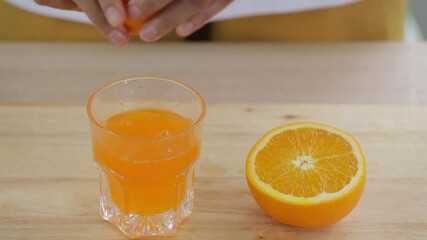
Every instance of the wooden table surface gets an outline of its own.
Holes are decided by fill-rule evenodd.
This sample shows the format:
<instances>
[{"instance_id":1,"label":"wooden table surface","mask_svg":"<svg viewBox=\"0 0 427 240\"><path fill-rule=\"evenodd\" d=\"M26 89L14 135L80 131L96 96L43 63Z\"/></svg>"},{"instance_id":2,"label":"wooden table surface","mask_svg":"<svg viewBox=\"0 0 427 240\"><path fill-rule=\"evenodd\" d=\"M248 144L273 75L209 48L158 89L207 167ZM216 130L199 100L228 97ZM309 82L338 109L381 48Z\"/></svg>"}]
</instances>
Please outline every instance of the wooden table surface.
<instances>
[{"instance_id":1,"label":"wooden table surface","mask_svg":"<svg viewBox=\"0 0 427 240\"><path fill-rule=\"evenodd\" d=\"M88 122L83 105L90 93L101 85L121 77L136 75L167 75L183 80L201 90L208 101L208 113L202 154L197 167L195 208L193 214L183 223L174 239L421 239L427 239L427 80L427 44L408 45L395 43L298 44L165 44L135 45L121 50L105 44L86 44L0 43L0 239L124 239L120 232L98 216L98 184L97 173L92 163ZM277 223L262 212L251 197L244 178L244 164L247 153L256 140L269 129L288 122L305 120L325 122L346 130L359 139L367 157L368 177L365 192L359 204L350 215L334 226L316 229L300 229Z\"/></svg>"}]
</instances>

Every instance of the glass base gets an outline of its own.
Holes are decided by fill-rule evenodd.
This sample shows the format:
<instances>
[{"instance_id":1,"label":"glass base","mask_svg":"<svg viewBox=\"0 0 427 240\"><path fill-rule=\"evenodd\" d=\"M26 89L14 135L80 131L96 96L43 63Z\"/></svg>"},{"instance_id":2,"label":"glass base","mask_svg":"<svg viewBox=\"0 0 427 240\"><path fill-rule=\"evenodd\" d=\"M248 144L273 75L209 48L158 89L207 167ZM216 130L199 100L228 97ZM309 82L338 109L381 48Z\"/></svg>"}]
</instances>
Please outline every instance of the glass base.
<instances>
[{"instance_id":1,"label":"glass base","mask_svg":"<svg viewBox=\"0 0 427 240\"><path fill-rule=\"evenodd\" d=\"M187 187L186 190L185 195L181 202L176 209L172 208L169 211L158 214L150 215L141 215L130 213L127 214L122 212L111 200L108 193L108 182L107 182L104 174L100 173L101 182L100 214L102 218L110 222L118 228L129 238L135 238L147 236L171 236L175 234L180 223L192 213L194 198L194 189L192 179L193 179L194 169L191 169L186 182Z\"/></svg>"},{"instance_id":2,"label":"glass base","mask_svg":"<svg viewBox=\"0 0 427 240\"><path fill-rule=\"evenodd\" d=\"M126 214L122 213L114 204L108 201L105 197L101 197L100 202L100 209L101 217L118 227L127 237L132 238L147 236L169 236L174 235L180 223L191 214L193 207L193 201L191 201L192 197L186 198L182 201L179 207L176 211L172 209L162 214L148 215Z\"/></svg>"}]
</instances>

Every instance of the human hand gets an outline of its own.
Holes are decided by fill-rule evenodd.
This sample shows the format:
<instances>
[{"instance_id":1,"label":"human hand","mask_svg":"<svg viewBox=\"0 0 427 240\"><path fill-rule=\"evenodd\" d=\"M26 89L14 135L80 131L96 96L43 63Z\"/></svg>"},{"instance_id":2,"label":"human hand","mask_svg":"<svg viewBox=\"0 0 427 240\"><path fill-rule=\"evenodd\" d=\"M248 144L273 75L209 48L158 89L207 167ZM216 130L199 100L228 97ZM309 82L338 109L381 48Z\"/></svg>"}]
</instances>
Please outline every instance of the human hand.
<instances>
[{"instance_id":1,"label":"human hand","mask_svg":"<svg viewBox=\"0 0 427 240\"><path fill-rule=\"evenodd\" d=\"M129 42L129 35L127 29L123 26L126 15L125 6L122 0L33 0L38 4L59 9L80 11L84 12L95 26L109 41L118 46L123 47Z\"/></svg>"},{"instance_id":2,"label":"human hand","mask_svg":"<svg viewBox=\"0 0 427 240\"><path fill-rule=\"evenodd\" d=\"M232 2L234 0L129 0L128 5L128 12L131 18L136 19L144 19L149 18L148 22L144 24L139 33L140 38L145 41L151 42L159 39L168 33L176 29L177 34L182 37L186 37L202 27L210 19L217 14Z\"/></svg>"},{"instance_id":3,"label":"human hand","mask_svg":"<svg viewBox=\"0 0 427 240\"><path fill-rule=\"evenodd\" d=\"M129 40L129 33L124 25L128 12L130 18L137 19L148 19L141 28L139 32L140 38L145 41L150 42L156 41L168 33L175 29L179 36L186 37L206 24L208 20L217 14L234 0L34 0L38 4L60 9L83 11L100 31L114 44L120 46L125 46Z\"/></svg>"}]
</instances>

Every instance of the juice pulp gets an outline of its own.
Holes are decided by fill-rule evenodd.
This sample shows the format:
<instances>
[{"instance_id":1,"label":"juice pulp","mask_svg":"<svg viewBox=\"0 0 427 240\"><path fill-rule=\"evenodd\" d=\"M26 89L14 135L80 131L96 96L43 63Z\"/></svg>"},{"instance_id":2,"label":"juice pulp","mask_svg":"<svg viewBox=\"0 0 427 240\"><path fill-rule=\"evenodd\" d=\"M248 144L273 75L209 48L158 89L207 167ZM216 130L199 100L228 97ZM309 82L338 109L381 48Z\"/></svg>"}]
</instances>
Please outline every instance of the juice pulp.
<instances>
[{"instance_id":1,"label":"juice pulp","mask_svg":"<svg viewBox=\"0 0 427 240\"><path fill-rule=\"evenodd\" d=\"M187 193L188 187L192 188L193 180L193 172L191 167L198 157L200 152L200 143L194 133L193 129L188 129L193 125L192 121L170 111L159 109L137 109L116 114L106 120L103 127L116 134L102 134L93 138L94 158L104 173L108 182L110 199L122 212L143 215L151 215L177 209Z\"/></svg>"}]
</instances>

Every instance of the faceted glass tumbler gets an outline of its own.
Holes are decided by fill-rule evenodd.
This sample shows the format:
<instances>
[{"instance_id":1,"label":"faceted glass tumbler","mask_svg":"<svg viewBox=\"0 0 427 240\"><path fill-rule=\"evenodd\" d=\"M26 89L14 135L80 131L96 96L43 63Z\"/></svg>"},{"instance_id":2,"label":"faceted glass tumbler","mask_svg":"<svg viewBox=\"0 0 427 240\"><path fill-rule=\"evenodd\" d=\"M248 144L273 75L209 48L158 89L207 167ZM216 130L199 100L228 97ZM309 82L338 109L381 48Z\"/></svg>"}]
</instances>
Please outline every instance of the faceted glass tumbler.
<instances>
[{"instance_id":1,"label":"faceted glass tumbler","mask_svg":"<svg viewBox=\"0 0 427 240\"><path fill-rule=\"evenodd\" d=\"M193 206L194 194L194 166L200 154L203 123L206 112L206 106L202 97L196 90L178 81L159 77L137 77L117 81L105 86L94 93L89 100L87 107L91 127L93 156L99 170L101 194L100 203L100 211L103 218L116 226L128 237L133 238L156 235L169 236L175 233L180 222L191 214ZM159 109L171 112L191 121L191 125L186 129L174 134L151 138L135 136L125 136L106 128L105 123L109 118L123 112L131 111L137 109Z\"/></svg>"}]
</instances>

